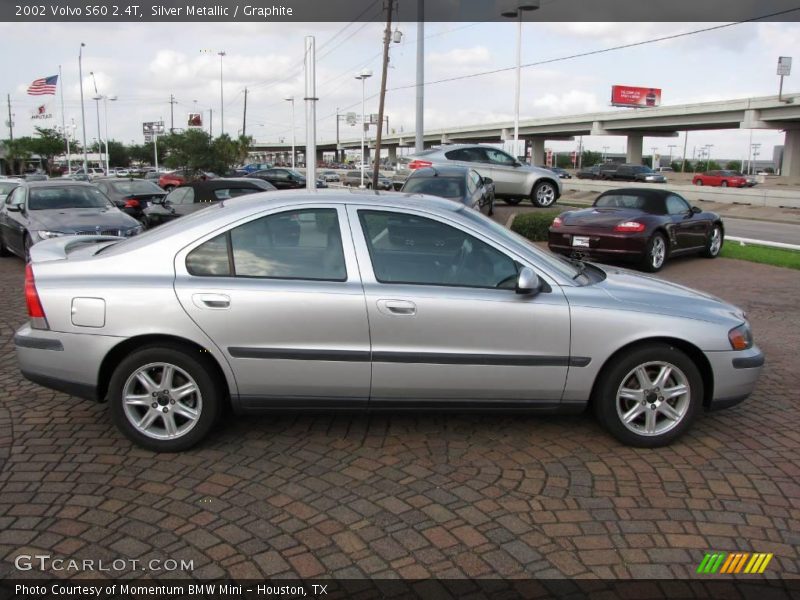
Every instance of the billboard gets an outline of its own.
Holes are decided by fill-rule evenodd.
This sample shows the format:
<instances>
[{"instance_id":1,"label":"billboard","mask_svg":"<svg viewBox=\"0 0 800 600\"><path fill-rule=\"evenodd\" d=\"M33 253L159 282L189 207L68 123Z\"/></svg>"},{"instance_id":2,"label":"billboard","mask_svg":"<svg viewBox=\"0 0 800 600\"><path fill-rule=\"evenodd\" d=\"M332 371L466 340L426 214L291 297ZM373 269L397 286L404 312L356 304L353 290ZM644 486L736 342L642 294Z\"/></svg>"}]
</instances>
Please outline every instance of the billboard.
<instances>
[{"instance_id":1,"label":"billboard","mask_svg":"<svg viewBox=\"0 0 800 600\"><path fill-rule=\"evenodd\" d=\"M202 128L203 124L202 121L202 117L201 113L189 113L187 121L187 127L192 128Z\"/></svg>"},{"instance_id":2,"label":"billboard","mask_svg":"<svg viewBox=\"0 0 800 600\"><path fill-rule=\"evenodd\" d=\"M633 86L612 85L611 102L612 106L635 107L655 107L660 105L661 101L661 89L657 88L631 87Z\"/></svg>"}]
</instances>

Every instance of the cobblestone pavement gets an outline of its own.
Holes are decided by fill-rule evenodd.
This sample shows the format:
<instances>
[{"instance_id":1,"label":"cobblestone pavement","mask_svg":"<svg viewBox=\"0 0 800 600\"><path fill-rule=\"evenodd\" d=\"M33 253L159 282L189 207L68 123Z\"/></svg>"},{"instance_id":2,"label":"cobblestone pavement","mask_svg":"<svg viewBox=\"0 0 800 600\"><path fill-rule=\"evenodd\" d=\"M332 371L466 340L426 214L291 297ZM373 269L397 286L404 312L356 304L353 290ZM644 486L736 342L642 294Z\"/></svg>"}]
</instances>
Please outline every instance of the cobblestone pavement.
<instances>
[{"instance_id":1,"label":"cobblestone pavement","mask_svg":"<svg viewBox=\"0 0 800 600\"><path fill-rule=\"evenodd\" d=\"M567 417L423 415L284 415L260 418L226 418L203 446L179 455L156 455L134 447L111 426L107 408L38 387L20 378L13 355L12 331L24 321L21 260L1 259L0 272L0 577L31 575L14 570L13 560L21 554L49 554L54 557L111 561L120 558L193 560L194 570L179 576L257 578L273 576L333 577L678 577L691 576L707 550L774 552L767 576L800 577L800 440L798 352L800 345L800 274L794 271L729 260L684 259L669 264L662 277L712 292L747 309L768 362L756 393L739 407L701 417L690 434L671 447L655 450L626 449L614 441L588 416ZM132 574L126 567L113 575Z\"/></svg>"}]
</instances>

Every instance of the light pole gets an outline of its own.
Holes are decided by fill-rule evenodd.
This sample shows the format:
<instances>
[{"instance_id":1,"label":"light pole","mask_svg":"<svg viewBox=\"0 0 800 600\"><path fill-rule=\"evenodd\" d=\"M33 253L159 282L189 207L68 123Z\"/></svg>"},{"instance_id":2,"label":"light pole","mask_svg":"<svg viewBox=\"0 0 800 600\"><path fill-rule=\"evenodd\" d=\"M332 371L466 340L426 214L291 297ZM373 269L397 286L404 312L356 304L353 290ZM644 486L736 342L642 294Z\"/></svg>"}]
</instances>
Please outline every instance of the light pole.
<instances>
[{"instance_id":1,"label":"light pole","mask_svg":"<svg viewBox=\"0 0 800 600\"><path fill-rule=\"evenodd\" d=\"M97 128L98 154L102 155L101 145L102 141L101 136L100 120L99 107L99 101L103 98L99 94L96 83L96 79L92 70L90 74L92 78L95 92L95 96L92 98L96 101Z\"/></svg>"},{"instance_id":2,"label":"light pole","mask_svg":"<svg viewBox=\"0 0 800 600\"><path fill-rule=\"evenodd\" d=\"M83 169L84 175L88 175L88 164L86 139L85 113L83 87L82 66L82 48L86 46L82 41L79 51L79 68L80 90L81 104L82 126L83 156Z\"/></svg>"},{"instance_id":3,"label":"light pole","mask_svg":"<svg viewBox=\"0 0 800 600\"><path fill-rule=\"evenodd\" d=\"M673 149L677 147L677 145L671 144L672 145L668 145L669 151L669 165L667 166L671 167L672 163Z\"/></svg>"},{"instance_id":4,"label":"light pole","mask_svg":"<svg viewBox=\"0 0 800 600\"><path fill-rule=\"evenodd\" d=\"M359 74L354 77L362 82L362 120L361 143L361 157L360 180L360 188L364 188L365 162L365 131L367 126L365 118L365 80L372 76L372 71L368 69L364 69Z\"/></svg>"},{"instance_id":5,"label":"light pole","mask_svg":"<svg viewBox=\"0 0 800 600\"><path fill-rule=\"evenodd\" d=\"M516 157L518 153L519 129L519 123L521 84L521 57L522 35L522 26L523 12L537 10L540 5L539 0L528 0L519 2L515 9L505 11L501 13L503 17L517 19L518 25L516 47L516 56L517 60L516 69L515 106L514 131L514 156Z\"/></svg>"},{"instance_id":6,"label":"light pole","mask_svg":"<svg viewBox=\"0 0 800 600\"><path fill-rule=\"evenodd\" d=\"M109 150L108 145L108 120L107 105L107 101L116 101L118 96L103 96L104 106L105 137L106 175L108 175L110 170Z\"/></svg>"},{"instance_id":7,"label":"light pole","mask_svg":"<svg viewBox=\"0 0 800 600\"><path fill-rule=\"evenodd\" d=\"M655 165L655 156L658 149L658 147L651 147L652 152L651 157L651 169L655 171L656 166Z\"/></svg>"},{"instance_id":8,"label":"light pole","mask_svg":"<svg viewBox=\"0 0 800 600\"><path fill-rule=\"evenodd\" d=\"M752 163L753 163L757 160L757 156L761 153L760 152L759 150L762 144L760 143L754 143L751 145L752 151L752 159L750 167L750 171L752 175Z\"/></svg>"},{"instance_id":9,"label":"light pole","mask_svg":"<svg viewBox=\"0 0 800 600\"><path fill-rule=\"evenodd\" d=\"M710 170L710 157L711 149L715 145L711 144L707 144L705 145L706 149L706 171Z\"/></svg>"},{"instance_id":10,"label":"light pole","mask_svg":"<svg viewBox=\"0 0 800 600\"><path fill-rule=\"evenodd\" d=\"M291 125L291 130L292 134L291 137L292 151L291 162L291 166L294 171L295 167L296 143L295 132L295 97L289 97L284 99L291 104L292 108ZM308 162L306 157L306 164Z\"/></svg>"},{"instance_id":11,"label":"light pole","mask_svg":"<svg viewBox=\"0 0 800 600\"><path fill-rule=\"evenodd\" d=\"M220 129L221 135L224 135L224 114L223 91L223 57L227 55L225 51L219 51L218 54L220 57Z\"/></svg>"},{"instance_id":12,"label":"light pole","mask_svg":"<svg viewBox=\"0 0 800 600\"><path fill-rule=\"evenodd\" d=\"M609 146L608 147L607 145L602 147L603 149L602 162L606 162L607 150L608 152Z\"/></svg>"}]
</instances>

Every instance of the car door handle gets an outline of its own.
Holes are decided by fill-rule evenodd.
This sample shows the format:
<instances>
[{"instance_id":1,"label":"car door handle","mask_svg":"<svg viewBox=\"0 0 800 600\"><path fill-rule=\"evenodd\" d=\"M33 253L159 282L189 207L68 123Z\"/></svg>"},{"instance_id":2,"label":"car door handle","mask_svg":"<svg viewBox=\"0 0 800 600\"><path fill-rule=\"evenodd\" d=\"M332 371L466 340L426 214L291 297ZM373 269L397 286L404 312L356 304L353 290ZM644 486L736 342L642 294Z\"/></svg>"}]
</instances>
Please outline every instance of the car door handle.
<instances>
[{"instance_id":1,"label":"car door handle","mask_svg":"<svg viewBox=\"0 0 800 600\"><path fill-rule=\"evenodd\" d=\"M203 309L207 308L216 309L226 309L230 307L230 297L226 295L222 294L202 293L204 294L194 294L192 297L194 304L199 308Z\"/></svg>"},{"instance_id":2,"label":"car door handle","mask_svg":"<svg viewBox=\"0 0 800 600\"><path fill-rule=\"evenodd\" d=\"M416 306L413 302L404 300L381 299L377 301L377 305L380 312L390 315L405 316L414 316L416 313Z\"/></svg>"}]
</instances>

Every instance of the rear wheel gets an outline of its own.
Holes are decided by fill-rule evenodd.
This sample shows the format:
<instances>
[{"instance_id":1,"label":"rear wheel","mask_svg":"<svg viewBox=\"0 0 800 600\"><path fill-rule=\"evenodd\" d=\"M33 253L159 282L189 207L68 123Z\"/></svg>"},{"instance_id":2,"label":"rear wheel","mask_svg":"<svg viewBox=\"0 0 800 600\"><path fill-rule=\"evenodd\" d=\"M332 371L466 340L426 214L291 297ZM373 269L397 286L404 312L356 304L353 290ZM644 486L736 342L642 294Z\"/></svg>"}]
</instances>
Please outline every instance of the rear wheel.
<instances>
[{"instance_id":1,"label":"rear wheel","mask_svg":"<svg viewBox=\"0 0 800 600\"><path fill-rule=\"evenodd\" d=\"M721 226L715 223L710 233L702 255L708 258L716 258L721 251L724 240L724 235Z\"/></svg>"},{"instance_id":2,"label":"rear wheel","mask_svg":"<svg viewBox=\"0 0 800 600\"><path fill-rule=\"evenodd\" d=\"M673 346L653 343L633 349L613 361L600 376L592 399L595 415L603 426L618 440L628 445L651 448L668 445L688 430L700 409L703 396L703 383L698 369L688 356Z\"/></svg>"},{"instance_id":3,"label":"rear wheel","mask_svg":"<svg viewBox=\"0 0 800 600\"><path fill-rule=\"evenodd\" d=\"M555 185L548 181L542 181L535 185L532 191L531 199L534 206L541 208L548 207L555 203L557 197L557 193Z\"/></svg>"},{"instance_id":4,"label":"rear wheel","mask_svg":"<svg viewBox=\"0 0 800 600\"><path fill-rule=\"evenodd\" d=\"M702 180L698 179L695 181L695 185L700 186L704 185L703 184Z\"/></svg>"},{"instance_id":5,"label":"rear wheel","mask_svg":"<svg viewBox=\"0 0 800 600\"><path fill-rule=\"evenodd\" d=\"M667 248L666 241L662 233L656 232L650 239L646 245L645 251L642 257L642 269L649 272L656 272L662 269L667 259Z\"/></svg>"},{"instance_id":6,"label":"rear wheel","mask_svg":"<svg viewBox=\"0 0 800 600\"><path fill-rule=\"evenodd\" d=\"M721 183L721 187L728 187L728 182L726 181L722 181Z\"/></svg>"},{"instance_id":7,"label":"rear wheel","mask_svg":"<svg viewBox=\"0 0 800 600\"><path fill-rule=\"evenodd\" d=\"M190 448L207 435L218 416L224 393L212 377L213 367L196 352L175 346L149 346L133 352L115 369L109 384L108 398L113 421L122 433L140 446L156 452L175 452Z\"/></svg>"}]
</instances>

